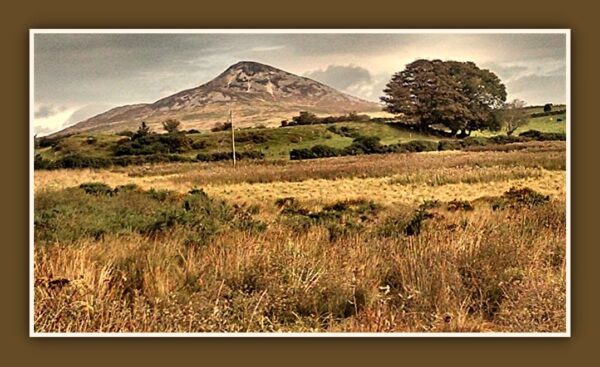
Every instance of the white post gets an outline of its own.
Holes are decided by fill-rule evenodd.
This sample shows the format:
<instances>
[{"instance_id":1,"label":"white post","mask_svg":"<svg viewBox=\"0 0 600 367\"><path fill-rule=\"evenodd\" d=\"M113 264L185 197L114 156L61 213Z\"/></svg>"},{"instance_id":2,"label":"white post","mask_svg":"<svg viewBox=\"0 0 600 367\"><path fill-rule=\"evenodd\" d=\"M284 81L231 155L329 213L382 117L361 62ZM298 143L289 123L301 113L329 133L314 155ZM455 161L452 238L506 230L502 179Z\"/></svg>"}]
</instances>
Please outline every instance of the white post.
<instances>
[{"instance_id":1,"label":"white post","mask_svg":"<svg viewBox=\"0 0 600 367\"><path fill-rule=\"evenodd\" d=\"M235 168L236 164L236 157L235 142L234 125L233 121L231 105L229 108L229 114L228 118L231 125L231 133L232 147L232 151L233 165Z\"/></svg>"}]
</instances>

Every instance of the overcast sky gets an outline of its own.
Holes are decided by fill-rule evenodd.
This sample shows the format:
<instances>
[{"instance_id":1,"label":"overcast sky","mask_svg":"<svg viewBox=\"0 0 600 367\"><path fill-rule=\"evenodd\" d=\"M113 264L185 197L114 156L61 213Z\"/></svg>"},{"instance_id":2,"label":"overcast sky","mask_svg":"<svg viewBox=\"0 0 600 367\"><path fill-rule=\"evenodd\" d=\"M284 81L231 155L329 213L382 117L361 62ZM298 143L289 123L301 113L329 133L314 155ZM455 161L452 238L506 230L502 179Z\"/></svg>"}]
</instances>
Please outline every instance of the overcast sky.
<instances>
[{"instance_id":1,"label":"overcast sky","mask_svg":"<svg viewBox=\"0 0 600 367\"><path fill-rule=\"evenodd\" d=\"M152 102L181 90L194 87L209 81L231 65L241 60L262 62L293 73L309 77L353 95L377 102L384 87L394 73L402 70L406 64L420 58L450 60L471 61L496 73L506 85L509 99L519 98L531 105L547 103L566 103L566 40L564 34L36 34L34 46L34 89L35 133L46 134L58 130L116 106L135 103Z\"/></svg>"}]
</instances>

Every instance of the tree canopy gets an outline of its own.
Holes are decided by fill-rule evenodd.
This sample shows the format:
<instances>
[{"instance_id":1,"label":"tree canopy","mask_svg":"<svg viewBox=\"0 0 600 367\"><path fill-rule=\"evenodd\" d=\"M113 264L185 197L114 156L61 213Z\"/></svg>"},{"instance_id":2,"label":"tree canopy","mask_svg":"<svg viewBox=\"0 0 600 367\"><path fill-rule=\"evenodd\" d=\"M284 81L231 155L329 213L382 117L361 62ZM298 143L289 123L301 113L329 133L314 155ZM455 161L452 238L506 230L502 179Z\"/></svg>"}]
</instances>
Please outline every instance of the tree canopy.
<instances>
[{"instance_id":1,"label":"tree canopy","mask_svg":"<svg viewBox=\"0 0 600 367\"><path fill-rule=\"evenodd\" d=\"M381 99L385 104L385 111L400 115L408 122L416 125L419 129L423 130L434 125L442 125L449 129L452 135L456 135L460 131L462 136L466 136L475 130L496 130L500 128L499 122L496 118L494 111L502 108L506 99L506 90L500 79L491 71L478 68L474 62L467 62L432 60L417 60L407 65L403 71L394 74L384 91L385 95Z\"/></svg>"}]
</instances>

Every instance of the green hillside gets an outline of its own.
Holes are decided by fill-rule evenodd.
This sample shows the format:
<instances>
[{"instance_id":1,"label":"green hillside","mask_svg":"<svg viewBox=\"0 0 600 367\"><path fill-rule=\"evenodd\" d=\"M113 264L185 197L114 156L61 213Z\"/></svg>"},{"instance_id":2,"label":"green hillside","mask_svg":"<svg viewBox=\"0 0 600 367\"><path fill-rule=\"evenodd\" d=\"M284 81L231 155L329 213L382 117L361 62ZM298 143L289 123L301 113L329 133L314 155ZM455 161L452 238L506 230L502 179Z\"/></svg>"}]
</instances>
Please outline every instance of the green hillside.
<instances>
[{"instance_id":1,"label":"green hillside","mask_svg":"<svg viewBox=\"0 0 600 367\"><path fill-rule=\"evenodd\" d=\"M341 149L350 146L355 138L359 136L365 137L374 136L379 137L382 145L404 143L415 140L438 141L441 137L417 132L397 124L371 121L372 122L341 122L325 124L300 125L277 128L248 128L236 130L236 148L239 153L257 153L269 160L290 159L290 150L308 148L320 145ZM98 159L128 156L133 153L117 153L117 149L130 142L130 138L124 134L95 133L97 134L79 134L53 139L38 139L35 154L48 161L55 161L65 157L75 155ZM203 131L185 134L189 144L175 155L183 159L195 159L199 155L225 154L231 151L231 131ZM545 133L566 133L566 117L564 113L531 118L528 123L517 130L514 135L530 130L535 130ZM489 137L506 134L502 131L496 132L473 132L474 137ZM540 113L535 108L527 108L533 113Z\"/></svg>"}]
</instances>

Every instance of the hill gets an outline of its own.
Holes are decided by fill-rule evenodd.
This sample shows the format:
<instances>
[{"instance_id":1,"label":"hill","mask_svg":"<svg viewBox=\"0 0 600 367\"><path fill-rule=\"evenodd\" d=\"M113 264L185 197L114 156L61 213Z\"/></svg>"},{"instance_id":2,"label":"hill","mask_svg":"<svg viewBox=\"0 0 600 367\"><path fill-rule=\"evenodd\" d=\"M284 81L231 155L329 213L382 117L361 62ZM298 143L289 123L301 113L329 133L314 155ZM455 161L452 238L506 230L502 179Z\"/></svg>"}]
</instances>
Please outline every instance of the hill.
<instances>
[{"instance_id":1,"label":"hill","mask_svg":"<svg viewBox=\"0 0 600 367\"><path fill-rule=\"evenodd\" d=\"M318 114L341 114L351 112L381 112L381 105L354 97L311 79L303 77L258 62L242 61L231 66L214 79L198 87L182 91L152 103L120 106L80 122L53 135L63 135L84 132L112 132L135 129L141 121L146 121L151 128L159 131L161 122L168 118L179 119L185 129L196 128L209 128L220 122L224 122L230 105L233 110L237 127L252 127L260 124L270 126L277 125L282 120L302 110Z\"/></svg>"}]
</instances>

